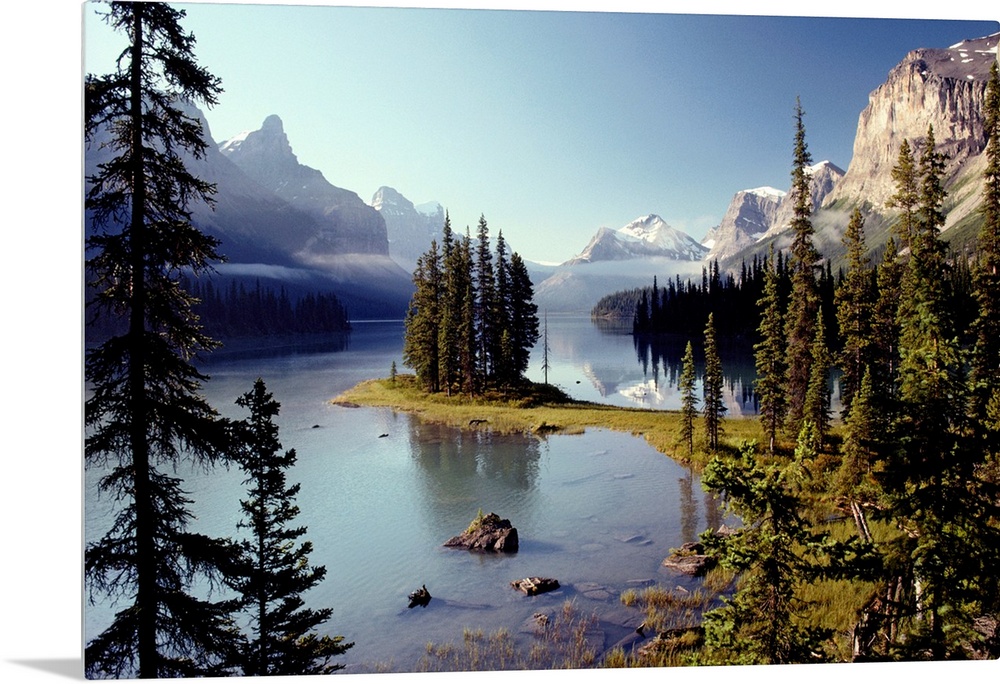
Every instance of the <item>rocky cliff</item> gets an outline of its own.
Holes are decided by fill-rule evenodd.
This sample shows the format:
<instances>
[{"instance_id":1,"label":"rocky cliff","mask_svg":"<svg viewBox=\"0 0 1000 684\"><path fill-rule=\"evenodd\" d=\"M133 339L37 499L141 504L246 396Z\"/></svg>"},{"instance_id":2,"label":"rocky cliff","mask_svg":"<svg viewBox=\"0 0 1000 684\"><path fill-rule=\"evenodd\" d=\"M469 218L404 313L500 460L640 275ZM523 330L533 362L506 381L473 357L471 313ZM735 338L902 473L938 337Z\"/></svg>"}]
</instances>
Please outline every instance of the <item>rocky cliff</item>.
<instances>
[{"instance_id":1,"label":"rocky cliff","mask_svg":"<svg viewBox=\"0 0 1000 684\"><path fill-rule=\"evenodd\" d=\"M259 130L244 133L221 144L219 150L251 178L296 208L308 213L317 219L319 230L306 247L306 252L322 262L326 257L350 254L388 255L388 238L384 219L375 209L364 203L356 193L339 188L329 183L320 171L301 164L293 152L279 117L271 114Z\"/></svg>"},{"instance_id":2,"label":"rocky cliff","mask_svg":"<svg viewBox=\"0 0 1000 684\"><path fill-rule=\"evenodd\" d=\"M718 260L723 261L758 241L770 228L774 223L783 199L787 193L769 186L736 192L720 224L709 231L701 243L710 249L705 260Z\"/></svg>"},{"instance_id":3,"label":"rocky cliff","mask_svg":"<svg viewBox=\"0 0 1000 684\"><path fill-rule=\"evenodd\" d=\"M919 147L926 136L928 126L932 124L938 149L949 155L946 170L947 184L955 190L955 182L983 151L985 144L982 114L983 101L991 64L997 59L998 34L987 37L963 41L948 48L924 48L911 51L888 75L887 81L870 94L868 104L859 117L851 163L844 177L825 204L855 205L867 201L875 212L885 213L887 202L895 190L890 172L898 159L899 148L904 138ZM960 196L953 192L952 205L958 205L967 193L978 192L979 183L968 184ZM951 226L963 217L954 214L948 218Z\"/></svg>"}]
</instances>

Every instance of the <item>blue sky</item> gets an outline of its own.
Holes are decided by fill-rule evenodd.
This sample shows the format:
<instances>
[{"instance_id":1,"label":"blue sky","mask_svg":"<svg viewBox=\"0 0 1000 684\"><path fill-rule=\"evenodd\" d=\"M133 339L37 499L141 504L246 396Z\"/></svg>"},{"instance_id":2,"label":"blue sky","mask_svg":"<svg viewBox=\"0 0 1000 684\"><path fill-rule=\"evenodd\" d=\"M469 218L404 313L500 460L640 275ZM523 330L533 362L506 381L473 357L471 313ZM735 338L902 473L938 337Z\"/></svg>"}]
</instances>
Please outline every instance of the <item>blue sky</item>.
<instances>
[{"instance_id":1,"label":"blue sky","mask_svg":"<svg viewBox=\"0 0 1000 684\"><path fill-rule=\"evenodd\" d=\"M698 239L721 218L732 195L742 189L766 185L788 189L795 99L802 98L809 149L815 162L827 159L847 169L858 117L870 93L911 48L942 47L999 30L995 21L700 15L634 13L176 3L188 11L184 26L196 35L198 61L222 79L225 92L208 117L216 141L259 127L267 115L279 114L299 162L321 170L331 183L357 192L367 202L380 185L390 185L416 203L437 200L449 209L455 227L475 226L480 213L528 260L563 261L582 249L599 226L617 227L652 212ZM115 39L102 24L86 21L85 70L106 73Z\"/></svg>"}]
</instances>

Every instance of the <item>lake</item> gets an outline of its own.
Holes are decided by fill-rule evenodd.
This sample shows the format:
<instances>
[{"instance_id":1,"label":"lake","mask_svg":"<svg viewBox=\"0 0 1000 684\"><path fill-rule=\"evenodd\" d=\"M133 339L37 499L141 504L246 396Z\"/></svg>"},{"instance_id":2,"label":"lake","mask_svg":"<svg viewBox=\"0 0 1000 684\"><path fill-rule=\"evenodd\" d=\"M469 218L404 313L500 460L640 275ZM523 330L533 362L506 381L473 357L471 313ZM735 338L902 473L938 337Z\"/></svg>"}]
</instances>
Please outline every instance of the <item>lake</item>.
<instances>
[{"instance_id":1,"label":"lake","mask_svg":"<svg viewBox=\"0 0 1000 684\"><path fill-rule=\"evenodd\" d=\"M584 435L494 435L430 425L392 410L333 406L328 400L364 379L387 376L393 360L402 369L402 322L357 322L348 340L258 352L218 352L200 366L210 376L203 393L223 415L241 419L245 414L234 403L260 376L282 408L277 421L284 449L295 448L299 461L288 474L288 483L301 482L299 519L314 547L310 562L326 566L327 578L305 596L308 605L335 610L323 629L356 643L340 660L350 672L413 671L429 643L461 642L464 629L519 631L535 613L556 611L570 600L581 614L599 616L606 647L631 633L637 623L618 601L623 590L652 583L695 590L699 582L660 567L671 549L722 523L719 508L691 473L638 438L605 430L588 430ZM676 344L638 345L625 331L598 327L585 318L548 317L549 380L576 398L620 405L678 408ZM241 470L183 468L180 473L194 503L195 529L212 535L235 536L245 489ZM512 555L482 555L441 547L444 541L464 530L480 509L510 519L519 532L520 550ZM95 495L96 472L86 473L85 536L95 540L107 530L109 501ZM743 370L727 375L729 415L753 413ZM510 581L536 575L558 578L560 590L530 598L511 588ZM85 606L85 640L89 641L110 622L112 606ZM434 599L426 608L407 609L407 594L425 584ZM532 356L529 377L542 380L541 340Z\"/></svg>"}]
</instances>

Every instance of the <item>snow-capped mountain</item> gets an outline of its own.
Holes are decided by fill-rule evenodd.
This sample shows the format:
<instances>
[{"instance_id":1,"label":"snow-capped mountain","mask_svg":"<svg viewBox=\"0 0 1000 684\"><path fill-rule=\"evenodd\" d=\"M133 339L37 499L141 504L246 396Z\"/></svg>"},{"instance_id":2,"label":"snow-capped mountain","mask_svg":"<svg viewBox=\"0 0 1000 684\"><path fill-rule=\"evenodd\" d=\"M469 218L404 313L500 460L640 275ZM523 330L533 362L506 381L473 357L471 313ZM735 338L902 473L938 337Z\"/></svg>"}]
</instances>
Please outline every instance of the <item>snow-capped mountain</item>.
<instances>
[{"instance_id":1,"label":"snow-capped mountain","mask_svg":"<svg viewBox=\"0 0 1000 684\"><path fill-rule=\"evenodd\" d=\"M667 259L683 261L701 261L709 250L685 233L671 227L661 218L653 213L639 218L616 230L605 227L600 228L581 253L563 264L569 266L606 261L619 261L645 257L662 257Z\"/></svg>"},{"instance_id":2,"label":"snow-capped mountain","mask_svg":"<svg viewBox=\"0 0 1000 684\"><path fill-rule=\"evenodd\" d=\"M765 234L774 222L782 202L788 193L771 187L765 186L752 189L739 191L734 196L720 224L710 230L702 241L702 245L708 248L707 260L725 260L740 250L752 245Z\"/></svg>"}]
</instances>

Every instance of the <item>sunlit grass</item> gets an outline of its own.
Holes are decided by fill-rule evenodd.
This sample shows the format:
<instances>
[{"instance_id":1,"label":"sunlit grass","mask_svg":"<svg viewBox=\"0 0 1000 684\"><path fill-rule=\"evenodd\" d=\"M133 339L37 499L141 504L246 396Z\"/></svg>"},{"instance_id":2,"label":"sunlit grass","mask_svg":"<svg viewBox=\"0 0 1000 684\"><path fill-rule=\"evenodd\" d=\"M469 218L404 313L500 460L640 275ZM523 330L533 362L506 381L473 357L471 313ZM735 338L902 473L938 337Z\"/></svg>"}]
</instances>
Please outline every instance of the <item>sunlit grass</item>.
<instances>
[{"instance_id":1,"label":"sunlit grass","mask_svg":"<svg viewBox=\"0 0 1000 684\"><path fill-rule=\"evenodd\" d=\"M442 393L427 393L418 385L414 376L400 374L394 379L378 379L365 381L333 399L333 403L385 407L416 415L425 421L467 429L489 430L497 433L562 434L579 434L590 428L602 428L643 437L653 448L679 462L697 467L704 465L712 456L703 448L701 418L696 420L695 452L689 455L682 439L682 418L679 411L619 407L572 400L555 387L536 384L516 396L493 393L485 396L449 395ZM735 418L722 421L722 451L735 453L744 441L765 441L760 421L746 418ZM790 454L793 445L783 443L779 447Z\"/></svg>"}]
</instances>

